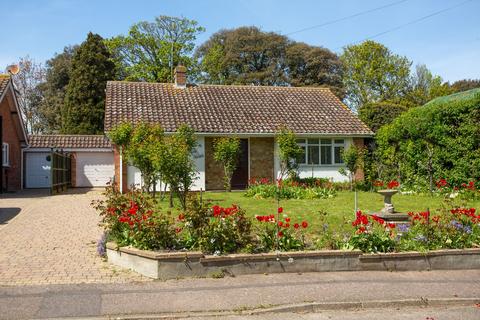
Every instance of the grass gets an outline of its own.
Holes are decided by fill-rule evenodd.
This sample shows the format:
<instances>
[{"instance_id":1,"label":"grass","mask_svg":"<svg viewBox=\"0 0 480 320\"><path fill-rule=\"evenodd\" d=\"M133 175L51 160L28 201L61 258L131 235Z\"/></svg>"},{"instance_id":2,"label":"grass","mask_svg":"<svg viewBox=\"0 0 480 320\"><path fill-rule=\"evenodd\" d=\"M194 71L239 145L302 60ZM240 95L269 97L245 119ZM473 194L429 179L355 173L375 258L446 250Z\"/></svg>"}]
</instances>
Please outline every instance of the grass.
<instances>
[{"instance_id":1,"label":"grass","mask_svg":"<svg viewBox=\"0 0 480 320\"><path fill-rule=\"evenodd\" d=\"M297 200L293 199L280 201L280 206L284 208L284 214L287 214L294 222L307 220L311 227L311 232L316 232L321 230L323 222L320 217L322 212L326 214L326 219L329 224L334 225L340 224L345 220L349 221L354 219L354 193L349 191L341 191L333 198L327 199ZM245 197L243 192L204 192L203 197L204 201L209 201L213 205L217 204L221 206L226 207L236 204L245 209L248 215L252 216L259 215L276 214L277 206L276 200L272 199L257 199ZM415 211L424 211L428 208L433 212L445 206L443 198L439 196L421 195L404 195L398 194L393 196L392 200L396 211L402 212ZM371 213L378 212L383 206L383 197L377 193L371 192L358 192L358 209L366 213ZM474 207L480 210L480 198L475 200L461 203L462 206ZM164 200L161 204L161 208L168 208L168 201Z\"/></svg>"}]
</instances>

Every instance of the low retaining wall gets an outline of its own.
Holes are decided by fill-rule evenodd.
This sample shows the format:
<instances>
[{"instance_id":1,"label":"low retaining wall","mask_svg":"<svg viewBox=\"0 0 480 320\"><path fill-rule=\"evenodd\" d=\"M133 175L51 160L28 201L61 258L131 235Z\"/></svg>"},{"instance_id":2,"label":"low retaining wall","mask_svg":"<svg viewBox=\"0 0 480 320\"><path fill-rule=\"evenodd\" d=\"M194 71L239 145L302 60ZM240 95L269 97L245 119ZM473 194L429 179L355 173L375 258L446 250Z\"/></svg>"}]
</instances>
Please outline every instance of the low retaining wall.
<instances>
[{"instance_id":1,"label":"low retaining wall","mask_svg":"<svg viewBox=\"0 0 480 320\"><path fill-rule=\"evenodd\" d=\"M359 250L347 251L311 251L256 254L237 254L222 256L205 255L200 252L157 252L137 249L129 247L118 247L113 243L107 243L107 255L109 262L115 265L133 270L143 275L156 279L170 279L182 277L199 277L214 276L223 274L232 275L295 272L359 271L364 270L400 271L411 270L454 269L475 269L480 268L480 249L452 250L442 250L425 253L411 252L406 253L364 254Z\"/></svg>"}]
</instances>

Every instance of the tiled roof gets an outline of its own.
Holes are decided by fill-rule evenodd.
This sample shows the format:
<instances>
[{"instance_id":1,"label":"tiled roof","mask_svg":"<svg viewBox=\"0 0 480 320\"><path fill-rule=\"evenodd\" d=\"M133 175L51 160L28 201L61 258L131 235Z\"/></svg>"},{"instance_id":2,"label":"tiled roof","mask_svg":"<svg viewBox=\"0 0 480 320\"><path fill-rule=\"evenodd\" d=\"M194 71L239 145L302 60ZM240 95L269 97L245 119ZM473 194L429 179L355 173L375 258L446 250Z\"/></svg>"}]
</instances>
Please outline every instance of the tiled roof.
<instances>
[{"instance_id":1,"label":"tiled roof","mask_svg":"<svg viewBox=\"0 0 480 320\"><path fill-rule=\"evenodd\" d=\"M80 149L101 148L111 148L112 146L109 140L106 136L100 135L29 135L29 144L31 148L76 148Z\"/></svg>"},{"instance_id":2,"label":"tiled roof","mask_svg":"<svg viewBox=\"0 0 480 320\"><path fill-rule=\"evenodd\" d=\"M186 89L176 88L171 84L136 82L118 82L114 81L107 84L106 95L105 126L106 131L125 121L136 123L142 121L161 124L167 132L174 132L181 124L187 124L200 133L238 134L245 133L276 133L281 126L286 126L298 134L309 133L340 135L372 135L370 129L357 118L329 89L308 87L229 86L211 85L188 86Z\"/></svg>"},{"instance_id":3,"label":"tiled roof","mask_svg":"<svg viewBox=\"0 0 480 320\"><path fill-rule=\"evenodd\" d=\"M11 78L7 75L0 74L0 97L1 97L6 89L8 84L9 84L10 79Z\"/></svg>"}]
</instances>

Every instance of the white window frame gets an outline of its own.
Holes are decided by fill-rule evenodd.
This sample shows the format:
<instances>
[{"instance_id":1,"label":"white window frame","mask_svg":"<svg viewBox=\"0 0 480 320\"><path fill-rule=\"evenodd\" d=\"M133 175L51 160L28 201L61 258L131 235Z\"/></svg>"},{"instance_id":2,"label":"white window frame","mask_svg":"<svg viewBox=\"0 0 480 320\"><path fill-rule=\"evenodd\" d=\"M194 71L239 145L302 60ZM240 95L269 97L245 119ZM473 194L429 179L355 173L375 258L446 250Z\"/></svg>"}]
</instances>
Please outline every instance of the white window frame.
<instances>
[{"instance_id":1,"label":"white window frame","mask_svg":"<svg viewBox=\"0 0 480 320\"><path fill-rule=\"evenodd\" d=\"M9 158L9 144L4 142L3 144L2 142L2 165L3 167L7 167L10 165Z\"/></svg>"},{"instance_id":2,"label":"white window frame","mask_svg":"<svg viewBox=\"0 0 480 320\"><path fill-rule=\"evenodd\" d=\"M335 161L335 147L343 147L344 151L346 148L346 139L338 137L339 138L324 138L320 137L316 138L310 137L311 138L304 137L306 138L300 137L302 138L297 138L297 144L305 149L305 162L297 164L301 166L306 166L325 167L342 166L344 161L338 162ZM319 164L309 164L309 149L310 144L312 146L317 146L319 149ZM331 164L321 164L322 156L322 146L330 146L331 158ZM312 140L313 139L318 140L318 143L309 143L308 140ZM329 144L323 143L322 145L322 140L329 140L330 142ZM342 143L337 142L334 140L342 140Z\"/></svg>"}]
</instances>

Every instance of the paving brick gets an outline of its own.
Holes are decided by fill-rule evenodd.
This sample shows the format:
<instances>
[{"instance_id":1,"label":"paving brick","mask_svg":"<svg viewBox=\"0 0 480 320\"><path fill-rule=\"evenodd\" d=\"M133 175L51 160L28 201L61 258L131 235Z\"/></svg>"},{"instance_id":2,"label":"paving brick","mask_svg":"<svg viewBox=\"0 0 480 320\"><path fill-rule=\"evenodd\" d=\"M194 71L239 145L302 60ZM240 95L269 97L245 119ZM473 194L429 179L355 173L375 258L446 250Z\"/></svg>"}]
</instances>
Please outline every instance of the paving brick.
<instances>
[{"instance_id":1,"label":"paving brick","mask_svg":"<svg viewBox=\"0 0 480 320\"><path fill-rule=\"evenodd\" d=\"M81 283L121 283L133 281L151 281L148 279L131 271L120 272L110 265L96 254L96 241L102 235L102 230L98 225L99 217L95 210L90 206L91 201L102 196L99 190L86 191L79 189L72 189L68 193L49 197L45 191L34 191L28 190L11 195L0 196L0 215L3 208L21 208L20 213L5 224L0 226L0 285L72 284Z\"/></svg>"}]
</instances>

